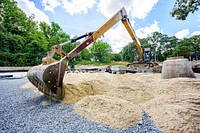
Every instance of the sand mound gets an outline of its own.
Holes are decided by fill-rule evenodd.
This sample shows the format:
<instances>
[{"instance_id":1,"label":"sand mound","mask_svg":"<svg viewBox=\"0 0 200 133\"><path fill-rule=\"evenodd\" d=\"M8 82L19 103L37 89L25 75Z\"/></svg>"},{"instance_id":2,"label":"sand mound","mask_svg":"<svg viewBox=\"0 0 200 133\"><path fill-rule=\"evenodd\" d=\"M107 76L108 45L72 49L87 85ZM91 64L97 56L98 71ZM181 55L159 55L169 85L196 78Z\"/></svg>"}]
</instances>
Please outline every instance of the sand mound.
<instances>
[{"instance_id":1,"label":"sand mound","mask_svg":"<svg viewBox=\"0 0 200 133\"><path fill-rule=\"evenodd\" d=\"M75 104L74 108L77 113L91 120L95 120L96 122L104 124L114 128L120 128L124 129L130 127L136 123L141 119L141 111L138 107L138 106L132 103L125 100L104 95L97 95L95 96L88 96L82 99L78 102Z\"/></svg>"},{"instance_id":2,"label":"sand mound","mask_svg":"<svg viewBox=\"0 0 200 133\"><path fill-rule=\"evenodd\" d=\"M76 84L71 84L67 83L63 85L64 93L65 93L64 95L64 99L62 101L63 104L71 104L75 103L84 97L90 95L98 95L105 94L109 89L107 88L111 87L105 83L104 83L101 81L96 80L92 80L90 81L83 82Z\"/></svg>"},{"instance_id":3,"label":"sand mound","mask_svg":"<svg viewBox=\"0 0 200 133\"><path fill-rule=\"evenodd\" d=\"M101 85L106 84L108 90L103 94L117 100L122 99L130 103L138 105L140 109L141 109L149 113L157 126L162 130L166 132L182 132L180 131L189 132L197 132L200 130L199 119L199 115L200 113L199 108L199 104L200 100L199 97L200 83L200 79L183 78L161 79L161 74L125 74L121 75L97 74L83 74L79 74L75 77L79 79L75 84L85 81L81 79L88 79L87 82L91 82L88 80L97 79L101 81ZM104 119L102 120L96 116L102 110L94 110L97 108L103 108L98 105L100 104L99 100L90 99L85 99L80 100L83 104L76 104L75 110L78 110L77 113L95 121L103 123ZM110 117L106 124L112 127L123 128L128 128L121 123L114 123L117 125L122 125L124 126L113 126L112 123L114 118ZM124 113L123 110L119 110L118 114ZM125 113L124 117L127 117L128 113ZM86 104L91 102L94 104ZM194 101L190 102L192 98ZM184 112L185 110L185 114L179 112ZM90 113L84 113L88 111ZM106 114L112 116L112 114ZM100 99L105 98L104 96ZM103 105L107 106L106 104ZM196 76L199 77L199 75ZM112 105L115 106L115 104Z\"/></svg>"},{"instance_id":4,"label":"sand mound","mask_svg":"<svg viewBox=\"0 0 200 133\"><path fill-rule=\"evenodd\" d=\"M137 87L137 89L129 87L123 86L125 87L118 87L117 89L113 89L111 90L107 93L106 94L113 97L117 97L131 102L136 104L141 103L143 103L153 98L154 97L150 94L146 92L144 88L138 89Z\"/></svg>"},{"instance_id":5,"label":"sand mound","mask_svg":"<svg viewBox=\"0 0 200 133\"><path fill-rule=\"evenodd\" d=\"M145 110L147 111L154 121L157 126L166 132L200 132L200 95L199 91L190 90L192 91L187 91L179 93L167 95L163 95L160 97L156 98L149 102L147 106L145 106Z\"/></svg>"},{"instance_id":6,"label":"sand mound","mask_svg":"<svg viewBox=\"0 0 200 133\"><path fill-rule=\"evenodd\" d=\"M135 103L142 103L153 98L152 94L146 92L145 88L149 87L146 84L142 83L144 81L138 80L135 79L140 78L144 78L143 74L136 74L136 76L133 76L134 74L115 75L107 73L92 73L94 74L86 73L72 74L74 73L70 74L67 74L64 79L64 86L65 96L62 102L63 103L74 103L86 96L89 95L99 95L103 94L111 96L120 98Z\"/></svg>"},{"instance_id":7,"label":"sand mound","mask_svg":"<svg viewBox=\"0 0 200 133\"><path fill-rule=\"evenodd\" d=\"M98 73L80 73L78 74L73 73L65 75L64 80L64 88L65 96L62 102L67 104L76 103L74 108L77 113L85 117L94 121L108 125L112 127L119 128L126 128L132 125L140 119L141 109L147 112L158 127L162 130L166 132L200 132L200 74L196 74L197 79L185 78L161 79L161 74L126 74L118 75L120 74ZM33 88L28 86L27 88ZM134 106L137 105L138 107Z\"/></svg>"},{"instance_id":8,"label":"sand mound","mask_svg":"<svg viewBox=\"0 0 200 133\"><path fill-rule=\"evenodd\" d=\"M164 94L168 94L181 92L185 90L192 89L198 89L198 83L200 80L200 79L186 78L174 78L172 79L156 79L150 83L145 83L147 84L147 88L146 89L149 93L151 92L154 96L158 96ZM200 83L199 84L200 86Z\"/></svg>"}]
</instances>

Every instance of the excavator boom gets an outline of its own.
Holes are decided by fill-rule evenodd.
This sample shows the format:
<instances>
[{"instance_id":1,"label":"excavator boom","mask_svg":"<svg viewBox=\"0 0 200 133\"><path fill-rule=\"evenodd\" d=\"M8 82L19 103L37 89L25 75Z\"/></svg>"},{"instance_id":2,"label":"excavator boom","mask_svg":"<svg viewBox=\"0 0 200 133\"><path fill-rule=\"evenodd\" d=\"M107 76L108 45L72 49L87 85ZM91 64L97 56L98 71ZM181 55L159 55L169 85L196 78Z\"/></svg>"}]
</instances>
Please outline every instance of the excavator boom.
<instances>
[{"instance_id":1,"label":"excavator boom","mask_svg":"<svg viewBox=\"0 0 200 133\"><path fill-rule=\"evenodd\" d=\"M42 92L48 97L52 99L58 100L62 100L64 93L62 88L63 80L66 68L69 60L73 59L79 53L88 46L99 38L107 31L112 27L118 22L121 20L137 47L140 56L141 62L143 59L143 53L139 40L138 40L127 16L126 10L123 8L119 11L112 17L94 32L90 32L86 37L80 44L69 53L67 54L61 49L62 52L64 56L60 61L51 64L36 66L30 69L28 72L27 76L31 83L32 83ZM52 54L56 52L58 50L53 49L53 50L49 52L50 57L52 57ZM68 43L59 44L57 48L59 48Z\"/></svg>"}]
</instances>

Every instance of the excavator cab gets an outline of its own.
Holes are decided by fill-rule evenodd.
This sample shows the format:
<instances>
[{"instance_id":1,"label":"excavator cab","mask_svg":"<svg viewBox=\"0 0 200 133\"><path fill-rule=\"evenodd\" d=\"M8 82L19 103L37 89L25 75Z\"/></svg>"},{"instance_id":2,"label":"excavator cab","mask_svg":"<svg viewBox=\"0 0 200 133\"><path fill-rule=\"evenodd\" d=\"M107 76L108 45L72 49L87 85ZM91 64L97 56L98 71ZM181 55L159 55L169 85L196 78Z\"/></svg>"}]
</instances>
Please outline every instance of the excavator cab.
<instances>
[{"instance_id":1,"label":"excavator cab","mask_svg":"<svg viewBox=\"0 0 200 133\"><path fill-rule=\"evenodd\" d=\"M141 60L143 60L143 52L139 41L135 34L135 33L127 16L126 10L123 8L119 11L112 17L100 27L97 30L93 32L88 33L77 38L61 44L54 46L53 48L43 60L44 64L42 65L37 66L33 67L28 71L27 76L30 82L38 88L38 90L45 94L48 97L52 99L57 100L59 101L63 99L64 93L62 85L63 85L63 80L68 63L71 60L79 53L88 46L99 38L108 30L112 27L119 21L121 20L136 46L138 50L139 54ZM75 42L77 40L84 37L86 38L75 48L69 53L64 53L66 52L62 50L62 46L66 45L66 44ZM52 57L55 52L57 52L63 56L63 57L60 61L56 62L52 59Z\"/></svg>"},{"instance_id":2,"label":"excavator cab","mask_svg":"<svg viewBox=\"0 0 200 133\"><path fill-rule=\"evenodd\" d=\"M149 63L151 61L152 57L150 48L144 48L144 52L143 56L144 58L144 62Z\"/></svg>"}]
</instances>

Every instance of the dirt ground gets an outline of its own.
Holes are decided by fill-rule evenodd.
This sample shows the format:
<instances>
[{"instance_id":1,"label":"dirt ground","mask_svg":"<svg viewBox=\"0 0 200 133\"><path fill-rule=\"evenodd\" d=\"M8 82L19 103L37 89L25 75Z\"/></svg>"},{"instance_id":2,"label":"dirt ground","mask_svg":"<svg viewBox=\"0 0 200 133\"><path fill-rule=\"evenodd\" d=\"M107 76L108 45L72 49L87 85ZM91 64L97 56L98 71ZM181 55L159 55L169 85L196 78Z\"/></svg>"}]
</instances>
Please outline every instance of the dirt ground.
<instances>
[{"instance_id":1,"label":"dirt ground","mask_svg":"<svg viewBox=\"0 0 200 133\"><path fill-rule=\"evenodd\" d=\"M96 73L70 73L64 76L64 84L65 96L62 102L64 104L75 104L74 109L78 114L98 123L101 123L109 126L115 128L125 129L133 125L141 119L141 115L142 111L147 112L155 123L162 131L167 132L200 132L200 74L196 74L197 78L196 79L190 78L181 78L165 79L161 79L161 74L122 74Z\"/></svg>"}]
</instances>

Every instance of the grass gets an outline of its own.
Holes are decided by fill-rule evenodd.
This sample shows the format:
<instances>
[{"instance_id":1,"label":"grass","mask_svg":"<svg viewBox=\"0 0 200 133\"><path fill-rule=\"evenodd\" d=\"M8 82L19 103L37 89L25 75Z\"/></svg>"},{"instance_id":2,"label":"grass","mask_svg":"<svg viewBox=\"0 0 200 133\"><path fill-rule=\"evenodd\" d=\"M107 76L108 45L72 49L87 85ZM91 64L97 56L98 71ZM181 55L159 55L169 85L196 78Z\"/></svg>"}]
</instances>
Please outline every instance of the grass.
<instances>
[{"instance_id":1,"label":"grass","mask_svg":"<svg viewBox=\"0 0 200 133\"><path fill-rule=\"evenodd\" d=\"M111 65L123 65L125 66L129 63L127 62L112 62L114 61L110 62L99 62L91 61L81 60L83 61L79 61L75 64L78 65L93 65L98 66Z\"/></svg>"}]
</instances>

